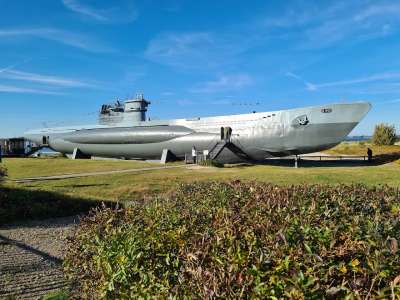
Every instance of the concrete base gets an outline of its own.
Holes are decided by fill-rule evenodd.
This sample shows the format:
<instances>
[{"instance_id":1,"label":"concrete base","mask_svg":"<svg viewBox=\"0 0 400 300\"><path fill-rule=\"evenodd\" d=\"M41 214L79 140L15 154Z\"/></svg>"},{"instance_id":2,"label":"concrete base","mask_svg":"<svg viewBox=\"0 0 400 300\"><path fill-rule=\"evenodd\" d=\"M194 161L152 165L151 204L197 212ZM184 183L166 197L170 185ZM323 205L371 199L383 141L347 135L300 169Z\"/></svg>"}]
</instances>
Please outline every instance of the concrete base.
<instances>
[{"instance_id":1,"label":"concrete base","mask_svg":"<svg viewBox=\"0 0 400 300\"><path fill-rule=\"evenodd\" d=\"M298 163L299 159L297 155L295 157L295 163L294 168L298 168Z\"/></svg>"},{"instance_id":2,"label":"concrete base","mask_svg":"<svg viewBox=\"0 0 400 300\"><path fill-rule=\"evenodd\" d=\"M175 161L176 161L176 156L168 149L163 149L162 155L161 158L160 163L165 164L168 162Z\"/></svg>"},{"instance_id":3,"label":"concrete base","mask_svg":"<svg viewBox=\"0 0 400 300\"><path fill-rule=\"evenodd\" d=\"M103 157L93 156L92 155L91 160L100 160L104 161L102 160L109 161L121 161L121 159L119 158L113 158Z\"/></svg>"},{"instance_id":4,"label":"concrete base","mask_svg":"<svg viewBox=\"0 0 400 300\"><path fill-rule=\"evenodd\" d=\"M82 152L79 148L75 148L71 157L71 159L75 160L76 159L89 159L92 157L89 155L87 155Z\"/></svg>"}]
</instances>

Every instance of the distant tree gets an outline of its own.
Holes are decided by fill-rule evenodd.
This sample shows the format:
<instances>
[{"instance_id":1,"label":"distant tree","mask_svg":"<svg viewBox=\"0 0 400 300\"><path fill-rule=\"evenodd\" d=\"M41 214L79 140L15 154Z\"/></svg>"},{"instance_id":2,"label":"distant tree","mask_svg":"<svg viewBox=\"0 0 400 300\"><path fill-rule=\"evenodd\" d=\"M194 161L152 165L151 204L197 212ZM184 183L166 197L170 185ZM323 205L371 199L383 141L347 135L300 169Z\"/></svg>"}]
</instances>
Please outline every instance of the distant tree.
<instances>
[{"instance_id":1,"label":"distant tree","mask_svg":"<svg viewBox=\"0 0 400 300\"><path fill-rule=\"evenodd\" d=\"M390 125L382 123L376 125L374 131L373 137L372 138L372 142L376 145L392 145L395 143L396 139L396 130L394 125Z\"/></svg>"}]
</instances>

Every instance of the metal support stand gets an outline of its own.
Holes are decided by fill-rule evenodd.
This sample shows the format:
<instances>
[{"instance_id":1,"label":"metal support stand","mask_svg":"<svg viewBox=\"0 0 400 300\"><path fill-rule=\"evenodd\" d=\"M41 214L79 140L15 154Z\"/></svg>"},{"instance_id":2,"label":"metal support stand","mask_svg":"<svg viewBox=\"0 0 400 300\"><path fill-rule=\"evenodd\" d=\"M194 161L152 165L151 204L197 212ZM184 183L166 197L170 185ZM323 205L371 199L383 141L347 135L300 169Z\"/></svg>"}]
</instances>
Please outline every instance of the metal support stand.
<instances>
[{"instance_id":1,"label":"metal support stand","mask_svg":"<svg viewBox=\"0 0 400 300\"><path fill-rule=\"evenodd\" d=\"M163 149L162 155L161 158L160 163L165 164L168 162L177 160L176 159L176 157L173 153L173 152L168 149Z\"/></svg>"},{"instance_id":2,"label":"metal support stand","mask_svg":"<svg viewBox=\"0 0 400 300\"><path fill-rule=\"evenodd\" d=\"M89 156L83 153L79 148L75 148L74 150L71 158L74 160L79 159L89 159L92 157L90 156Z\"/></svg>"}]
</instances>

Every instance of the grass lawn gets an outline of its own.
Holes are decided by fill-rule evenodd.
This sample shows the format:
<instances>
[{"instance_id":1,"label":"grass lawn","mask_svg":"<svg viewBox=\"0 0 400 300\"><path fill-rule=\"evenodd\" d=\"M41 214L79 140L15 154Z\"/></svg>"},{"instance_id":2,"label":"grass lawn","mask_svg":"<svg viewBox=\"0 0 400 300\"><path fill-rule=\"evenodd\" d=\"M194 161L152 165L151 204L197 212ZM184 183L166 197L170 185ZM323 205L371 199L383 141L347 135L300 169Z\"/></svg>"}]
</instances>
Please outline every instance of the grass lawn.
<instances>
[{"instance_id":1,"label":"grass lawn","mask_svg":"<svg viewBox=\"0 0 400 300\"><path fill-rule=\"evenodd\" d=\"M326 153L336 155L367 155L367 149L369 148L373 151L373 155L376 155L400 152L400 145L381 146L377 146L371 143L367 142L344 142L331 149L324 151Z\"/></svg>"},{"instance_id":2,"label":"grass lawn","mask_svg":"<svg viewBox=\"0 0 400 300\"><path fill-rule=\"evenodd\" d=\"M3 159L3 164L7 169L9 178L14 179L30 177L45 176L79 173L131 169L155 166L160 166L160 164L137 161L105 160L72 160L65 158L9 158L7 159Z\"/></svg>"},{"instance_id":3,"label":"grass lawn","mask_svg":"<svg viewBox=\"0 0 400 300\"><path fill-rule=\"evenodd\" d=\"M306 161L300 163L301 168L295 169L292 163L277 165L273 164L265 165L244 165L228 166L223 168L201 167L146 171L135 173L116 174L48 181L44 181L19 184L8 181L4 183L5 187L29 193L42 192L50 193L56 197L60 195L73 199L119 201L126 201L139 199L159 193L173 191L178 184L187 182L217 180L228 181L234 180L249 181L256 181L287 185L307 183L316 184L345 184L360 183L372 186L385 184L396 187L400 187L400 164L395 162L379 165L369 165L365 162L360 162L355 165L333 162L322 161L315 164ZM47 159L5 159L3 164L7 167L10 179L63 174L130 169L154 166L160 166L160 164L134 161L113 161L73 160L58 158L51 158ZM336 153L347 154L357 154L369 145L360 143L344 143L329 151ZM375 153L384 153L396 151L400 151L400 145L387 147L374 148Z\"/></svg>"},{"instance_id":4,"label":"grass lawn","mask_svg":"<svg viewBox=\"0 0 400 300\"><path fill-rule=\"evenodd\" d=\"M46 191L85 199L123 201L141 198L161 192L166 192L174 189L178 183L213 180L234 180L267 182L286 185L306 183L325 184L342 184L361 183L371 186L381 184L385 184L393 186L400 186L400 165L395 163L376 166L361 165L357 166L323 166L326 162L322 162L320 167L301 167L297 169L289 166L261 165L252 166L248 165L220 168L171 169L167 170L146 171L138 173L119 174L49 181L35 182L20 184L8 182L5 186L35 191L35 190ZM35 165L36 168L45 169L49 168L48 164L53 165L53 161L43 160L41 165ZM106 168L110 168L110 162L95 162L97 168L101 168L103 163ZM18 176L25 177L21 172ZM31 168L30 172L35 171ZM65 161L72 163L74 161Z\"/></svg>"}]
</instances>

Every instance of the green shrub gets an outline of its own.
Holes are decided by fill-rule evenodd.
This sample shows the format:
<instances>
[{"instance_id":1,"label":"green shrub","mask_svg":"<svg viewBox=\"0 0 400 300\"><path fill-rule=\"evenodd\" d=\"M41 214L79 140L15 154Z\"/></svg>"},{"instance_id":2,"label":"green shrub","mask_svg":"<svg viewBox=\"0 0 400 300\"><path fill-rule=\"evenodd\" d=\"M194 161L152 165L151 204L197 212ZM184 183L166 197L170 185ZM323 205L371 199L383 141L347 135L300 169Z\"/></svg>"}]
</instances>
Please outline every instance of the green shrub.
<instances>
[{"instance_id":1,"label":"green shrub","mask_svg":"<svg viewBox=\"0 0 400 300\"><path fill-rule=\"evenodd\" d=\"M374 297L388 299L400 295L400 254L398 246L400 239L400 197L397 189L386 187L368 188L364 186L330 186L308 185L283 187L266 184L233 182L229 184L212 182L184 185L172 196L139 202L127 209L114 210L110 209L96 210L82 221L68 246L64 267L67 275L74 283L74 289L78 298L106 298L115 299L156 298L160 299L173 298L204 298L237 299L241 298L288 299L359 298Z\"/></svg>"},{"instance_id":2,"label":"green shrub","mask_svg":"<svg viewBox=\"0 0 400 300\"><path fill-rule=\"evenodd\" d=\"M43 300L68 300L70 298L69 293L68 291L64 290L60 290L58 291L52 292L46 295L41 299Z\"/></svg>"},{"instance_id":3,"label":"green shrub","mask_svg":"<svg viewBox=\"0 0 400 300\"><path fill-rule=\"evenodd\" d=\"M372 138L372 142L376 145L392 145L395 143L396 139L396 130L394 125L382 124L375 125L374 133Z\"/></svg>"}]
</instances>

